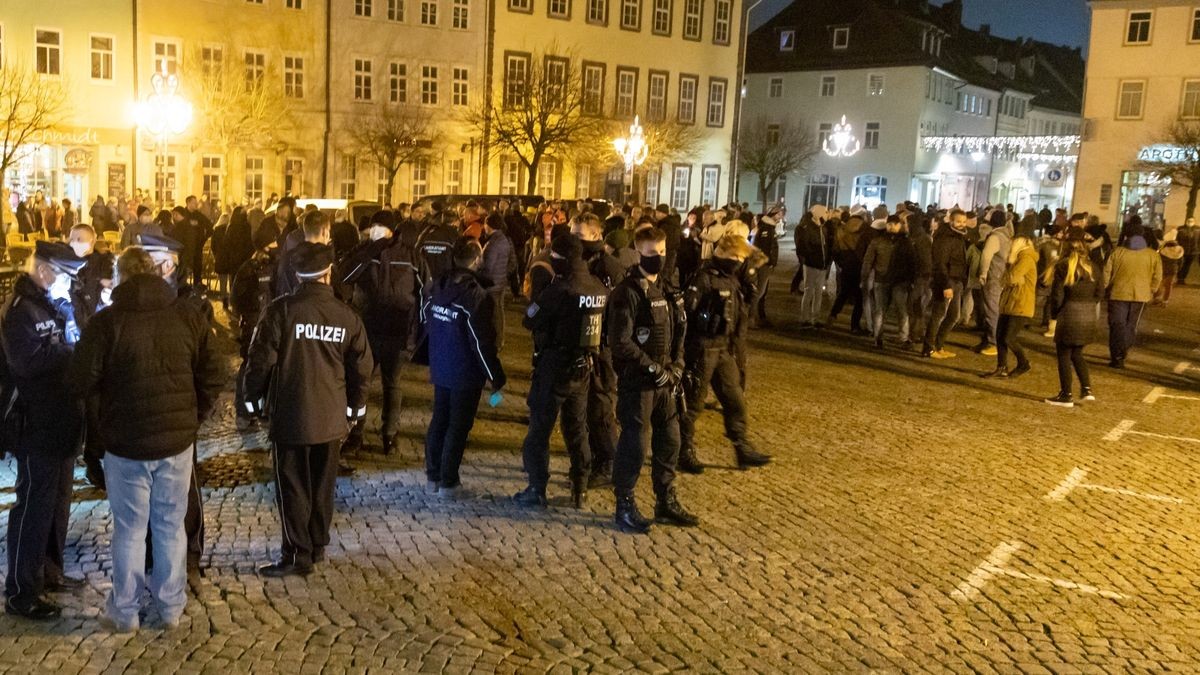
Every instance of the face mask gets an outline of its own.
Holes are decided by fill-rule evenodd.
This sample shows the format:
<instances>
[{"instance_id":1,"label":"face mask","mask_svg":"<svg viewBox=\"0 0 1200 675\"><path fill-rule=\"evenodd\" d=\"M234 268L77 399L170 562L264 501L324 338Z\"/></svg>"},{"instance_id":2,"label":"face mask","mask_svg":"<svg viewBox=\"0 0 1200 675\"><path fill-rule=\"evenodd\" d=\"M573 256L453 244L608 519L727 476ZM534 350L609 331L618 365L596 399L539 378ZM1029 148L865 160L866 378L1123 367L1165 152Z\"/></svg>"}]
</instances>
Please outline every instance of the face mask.
<instances>
[{"instance_id":1,"label":"face mask","mask_svg":"<svg viewBox=\"0 0 1200 675\"><path fill-rule=\"evenodd\" d=\"M604 242L600 240L595 241L582 241L582 246L585 256L592 256L604 250Z\"/></svg>"},{"instance_id":2,"label":"face mask","mask_svg":"<svg viewBox=\"0 0 1200 675\"><path fill-rule=\"evenodd\" d=\"M374 225L369 228L368 235L371 241L376 241L386 237L390 234L390 230L386 226L380 225Z\"/></svg>"},{"instance_id":3,"label":"face mask","mask_svg":"<svg viewBox=\"0 0 1200 675\"><path fill-rule=\"evenodd\" d=\"M570 260L566 258L562 258L551 256L550 261L551 266L556 275L565 275L570 271L571 267Z\"/></svg>"},{"instance_id":4,"label":"face mask","mask_svg":"<svg viewBox=\"0 0 1200 675\"><path fill-rule=\"evenodd\" d=\"M741 262L735 259L721 258L713 256L712 260L712 265L718 270L726 274L731 275L737 271L741 264Z\"/></svg>"},{"instance_id":5,"label":"face mask","mask_svg":"<svg viewBox=\"0 0 1200 675\"><path fill-rule=\"evenodd\" d=\"M639 255L640 260L639 264L644 272L651 275L656 275L660 273L663 267L663 259L661 255L649 256Z\"/></svg>"},{"instance_id":6,"label":"face mask","mask_svg":"<svg viewBox=\"0 0 1200 675\"><path fill-rule=\"evenodd\" d=\"M91 252L92 246L86 242L77 241L70 243L70 246L78 257L86 257Z\"/></svg>"},{"instance_id":7,"label":"face mask","mask_svg":"<svg viewBox=\"0 0 1200 675\"><path fill-rule=\"evenodd\" d=\"M53 299L69 299L70 295L71 279L69 275L65 274L58 274L48 290L49 297Z\"/></svg>"}]
</instances>

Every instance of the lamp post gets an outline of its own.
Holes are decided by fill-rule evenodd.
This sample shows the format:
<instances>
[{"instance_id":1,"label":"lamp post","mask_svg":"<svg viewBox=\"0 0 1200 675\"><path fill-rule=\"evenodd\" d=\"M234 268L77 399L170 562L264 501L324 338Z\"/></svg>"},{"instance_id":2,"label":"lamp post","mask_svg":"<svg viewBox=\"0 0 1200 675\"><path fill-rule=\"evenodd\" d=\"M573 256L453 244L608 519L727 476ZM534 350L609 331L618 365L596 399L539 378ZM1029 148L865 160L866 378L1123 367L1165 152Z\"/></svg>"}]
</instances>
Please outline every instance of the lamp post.
<instances>
[{"instance_id":1,"label":"lamp post","mask_svg":"<svg viewBox=\"0 0 1200 675\"><path fill-rule=\"evenodd\" d=\"M640 117L636 116L629 129L629 135L615 138L612 143L616 152L623 162L625 171L624 177L626 195L632 192L632 184L633 172L636 167L642 165L648 156L648 145L644 136L644 130L640 123Z\"/></svg>"},{"instance_id":2,"label":"lamp post","mask_svg":"<svg viewBox=\"0 0 1200 675\"><path fill-rule=\"evenodd\" d=\"M823 149L826 154L834 158L854 156L861 148L861 142L853 133L852 126L848 123L845 115L843 115L840 122L834 125L832 131L823 144ZM835 186L835 203L831 207L836 207L840 190L840 169Z\"/></svg>"},{"instance_id":3,"label":"lamp post","mask_svg":"<svg viewBox=\"0 0 1200 675\"><path fill-rule=\"evenodd\" d=\"M135 109L135 118L139 127L154 138L155 144L156 183L157 199L160 206L165 204L167 145L170 136L179 134L186 130L192 119L192 105L178 95L179 81L178 76L173 74L168 75L160 72L154 74L151 79L151 92L144 101L138 103Z\"/></svg>"}]
</instances>

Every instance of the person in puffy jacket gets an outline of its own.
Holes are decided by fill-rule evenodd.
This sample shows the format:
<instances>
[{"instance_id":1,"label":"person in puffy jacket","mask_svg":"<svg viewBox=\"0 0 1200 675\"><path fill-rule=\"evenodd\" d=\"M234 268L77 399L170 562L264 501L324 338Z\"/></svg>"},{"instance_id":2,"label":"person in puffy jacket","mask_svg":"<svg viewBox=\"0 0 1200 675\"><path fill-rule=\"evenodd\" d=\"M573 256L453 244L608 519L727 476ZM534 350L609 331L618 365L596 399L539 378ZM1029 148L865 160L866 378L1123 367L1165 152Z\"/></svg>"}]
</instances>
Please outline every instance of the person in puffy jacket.
<instances>
[{"instance_id":1,"label":"person in puffy jacket","mask_svg":"<svg viewBox=\"0 0 1200 675\"><path fill-rule=\"evenodd\" d=\"M509 279L516 269L516 254L511 241L504 230L504 219L498 214L491 214L483 221L481 237L479 239L483 252L480 273L493 283L489 291L493 296L495 308L493 316L497 338L497 348L502 350L504 345L505 322L504 317L505 293L510 284Z\"/></svg>"},{"instance_id":2,"label":"person in puffy jacket","mask_svg":"<svg viewBox=\"0 0 1200 675\"><path fill-rule=\"evenodd\" d=\"M113 585L101 620L112 630L124 632L138 628L139 599L144 586L147 530L153 531L154 562L150 586L165 626L176 626L187 602L186 583L187 534L185 524L193 465L191 456L199 424L210 415L223 385L221 362L209 349L211 330L208 320L195 304L179 298L177 292L157 273L151 257L140 247L125 250L118 262L119 285L112 291L113 306L97 314L81 338L69 373L72 390L81 397L95 395L99 403L99 430L105 450L104 467L107 495L113 513L112 554Z\"/></svg>"},{"instance_id":3,"label":"person in puffy jacket","mask_svg":"<svg viewBox=\"0 0 1200 675\"><path fill-rule=\"evenodd\" d=\"M433 412L425 439L427 489L445 499L455 499L460 493L461 481L459 471L464 451L485 384L490 382L493 392L500 392L508 381L497 354L494 324L491 313L495 311L493 296L487 291L492 282L477 273L483 252L478 242L461 236L451 248L452 267L422 291L422 319L427 328L424 342L413 357L415 362L428 364L434 391Z\"/></svg>"},{"instance_id":4,"label":"person in puffy jacket","mask_svg":"<svg viewBox=\"0 0 1200 675\"><path fill-rule=\"evenodd\" d=\"M823 304L829 271L833 261L833 226L826 221L827 209L820 205L814 205L802 218L794 233L797 255L800 259L803 272L803 286L800 313L800 328L823 328Z\"/></svg>"},{"instance_id":5,"label":"person in puffy jacket","mask_svg":"<svg viewBox=\"0 0 1200 675\"><path fill-rule=\"evenodd\" d=\"M862 258L865 251L860 244L862 239L867 236L864 218L860 215L853 215L838 227L834 235L833 258L837 266L837 294L828 318L828 323L832 325L847 302L852 304L850 323L851 333L855 335L866 334L862 326L864 307L861 278L862 268Z\"/></svg>"},{"instance_id":6,"label":"person in puffy jacket","mask_svg":"<svg viewBox=\"0 0 1200 675\"><path fill-rule=\"evenodd\" d=\"M883 349L883 328L889 309L895 309L899 331L898 339L903 349L911 348L909 337L909 294L916 272L915 256L912 243L903 229L900 216L892 215L886 218L885 233L874 237L868 246L863 261L861 277L865 286L866 279L874 279L871 325L876 349Z\"/></svg>"},{"instance_id":7,"label":"person in puffy jacket","mask_svg":"<svg viewBox=\"0 0 1200 675\"><path fill-rule=\"evenodd\" d=\"M922 356L942 359L953 358L954 354L944 349L945 338L959 320L961 304L968 272L967 255L967 216L963 211L956 209L951 213L949 226L940 226L933 240L931 255L931 281L930 286L932 301L923 341Z\"/></svg>"},{"instance_id":8,"label":"person in puffy jacket","mask_svg":"<svg viewBox=\"0 0 1200 675\"><path fill-rule=\"evenodd\" d=\"M1036 305L1038 252L1031 238L1024 233L1011 240L1009 258L1005 268L1004 284L999 305L1000 314L997 326L997 364L995 369L982 375L987 378L1016 378L1030 371L1030 364L1020 340L1020 336L1028 320L1033 317ZM1011 372L1007 369L1007 358L1009 350L1016 357L1017 365Z\"/></svg>"},{"instance_id":9,"label":"person in puffy jacket","mask_svg":"<svg viewBox=\"0 0 1200 675\"><path fill-rule=\"evenodd\" d=\"M1054 265L1050 300L1057 323L1054 337L1060 385L1060 391L1057 396L1045 399L1046 403L1062 407L1074 407L1072 370L1080 383L1080 400L1087 402L1095 400L1091 385L1089 369L1084 354L1085 347L1095 339L1099 314L1099 305L1104 293L1102 266L1091 256L1091 248L1082 230L1069 232L1064 254Z\"/></svg>"}]
</instances>

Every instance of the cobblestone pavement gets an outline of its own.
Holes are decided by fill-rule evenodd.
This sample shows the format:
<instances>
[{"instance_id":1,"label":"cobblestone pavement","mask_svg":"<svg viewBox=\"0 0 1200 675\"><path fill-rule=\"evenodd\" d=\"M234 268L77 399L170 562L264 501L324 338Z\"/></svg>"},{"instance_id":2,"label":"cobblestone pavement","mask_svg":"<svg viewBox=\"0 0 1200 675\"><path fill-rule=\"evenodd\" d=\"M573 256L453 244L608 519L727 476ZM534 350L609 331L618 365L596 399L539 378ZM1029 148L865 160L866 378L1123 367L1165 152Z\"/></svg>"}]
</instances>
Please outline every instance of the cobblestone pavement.
<instances>
[{"instance_id":1,"label":"cobblestone pavement","mask_svg":"<svg viewBox=\"0 0 1200 675\"><path fill-rule=\"evenodd\" d=\"M104 497L78 478L68 544L68 571L87 575L86 592L58 597L68 608L59 622L41 626L0 617L0 670L15 672L529 672L616 671L779 672L861 671L1102 672L1200 669L1200 488L1196 476L1200 431L1200 339L1194 330L1200 292L1184 286L1169 310L1151 309L1127 371L1108 370L1102 344L1089 348L1099 402L1071 410L1051 408L1040 399L1057 391L1050 341L1031 331L1034 372L1017 382L994 383L977 377L992 361L966 351L974 336L958 331L951 340L959 358L935 363L893 350L878 354L840 325L820 334L796 333L796 299L785 294L792 269L779 269L770 300L776 327L753 336L748 387L753 440L777 458L769 468L739 473L715 412L704 414L699 425L702 458L715 468L679 480L682 501L704 518L699 529L656 528L649 537L622 536L611 526L612 495L593 493L587 511L566 508L565 454L556 436L551 508L543 512L518 511L506 499L523 485L519 456L528 374L528 342L511 307L505 361L514 384L501 408L483 412L465 462L466 501L445 504L423 492L420 454L431 396L420 368L406 374L403 451L389 458L367 452L355 460L357 475L339 479L334 538L328 561L306 580L265 580L254 569L277 550L279 531L261 436L244 441L234 430L228 399L220 416L201 431L201 467L208 533L207 574L178 629L167 633L149 626L134 636L112 636L98 628L97 613L108 587L110 517ZM12 460L0 466L0 514L12 503ZM644 506L652 504L646 479L639 486Z\"/></svg>"}]
</instances>

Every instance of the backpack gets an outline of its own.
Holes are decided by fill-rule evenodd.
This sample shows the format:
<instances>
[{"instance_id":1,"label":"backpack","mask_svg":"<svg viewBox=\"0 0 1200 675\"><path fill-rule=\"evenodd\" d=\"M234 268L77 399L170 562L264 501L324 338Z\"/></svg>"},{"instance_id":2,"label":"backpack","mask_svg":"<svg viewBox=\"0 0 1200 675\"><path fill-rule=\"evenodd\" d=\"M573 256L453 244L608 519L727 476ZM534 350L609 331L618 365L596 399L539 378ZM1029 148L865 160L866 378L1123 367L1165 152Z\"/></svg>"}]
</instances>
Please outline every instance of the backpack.
<instances>
[{"instance_id":1,"label":"backpack","mask_svg":"<svg viewBox=\"0 0 1200 675\"><path fill-rule=\"evenodd\" d=\"M704 338L715 338L724 336L729 334L736 322L733 313L736 305L733 298L735 291L730 289L719 289L710 287L700 297L693 312L693 318L689 330Z\"/></svg>"}]
</instances>

